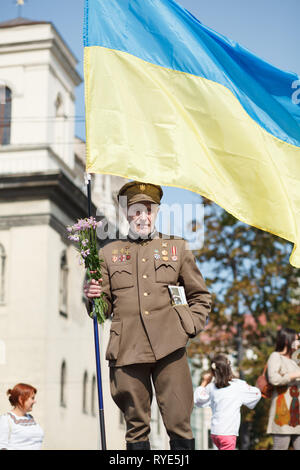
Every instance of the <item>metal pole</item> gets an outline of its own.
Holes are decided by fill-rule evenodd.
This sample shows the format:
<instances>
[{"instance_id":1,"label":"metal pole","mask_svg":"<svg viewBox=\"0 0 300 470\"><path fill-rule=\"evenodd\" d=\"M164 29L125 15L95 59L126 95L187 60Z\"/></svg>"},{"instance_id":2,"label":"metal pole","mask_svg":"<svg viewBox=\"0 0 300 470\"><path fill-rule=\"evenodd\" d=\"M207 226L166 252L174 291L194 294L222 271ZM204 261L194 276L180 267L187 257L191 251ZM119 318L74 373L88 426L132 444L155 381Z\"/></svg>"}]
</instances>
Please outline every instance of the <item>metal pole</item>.
<instances>
[{"instance_id":1,"label":"metal pole","mask_svg":"<svg viewBox=\"0 0 300 470\"><path fill-rule=\"evenodd\" d=\"M101 367L100 356L99 341L98 324L96 315L93 316L94 340L95 350L96 366L97 386L98 394L99 416L100 427L101 447L102 450L106 450L106 446L105 423L104 416L103 395L102 388ZM88 217L92 216L91 211L91 178L90 174L87 174L87 186L88 208Z\"/></svg>"}]
</instances>

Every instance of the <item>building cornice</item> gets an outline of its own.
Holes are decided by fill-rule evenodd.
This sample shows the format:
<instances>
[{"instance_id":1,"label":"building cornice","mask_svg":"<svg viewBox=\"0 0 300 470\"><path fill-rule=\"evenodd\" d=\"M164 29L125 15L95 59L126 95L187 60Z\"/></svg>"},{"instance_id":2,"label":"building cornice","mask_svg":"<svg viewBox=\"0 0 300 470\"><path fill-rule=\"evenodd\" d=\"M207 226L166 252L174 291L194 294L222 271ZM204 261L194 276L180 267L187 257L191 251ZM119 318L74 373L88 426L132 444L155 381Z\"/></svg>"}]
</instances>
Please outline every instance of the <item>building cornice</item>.
<instances>
[{"instance_id":1,"label":"building cornice","mask_svg":"<svg viewBox=\"0 0 300 470\"><path fill-rule=\"evenodd\" d=\"M61 171L57 172L53 172L29 174L0 175L0 203L4 203L20 201L29 201L47 199L54 203L65 215L70 224L75 223L77 219L87 217L88 209L88 205L87 196ZM62 221L52 214L37 214L19 215L0 216L0 229L6 229L13 226L45 224L50 225L66 239L66 228ZM92 214L96 216L96 206L92 203Z\"/></svg>"},{"instance_id":2,"label":"building cornice","mask_svg":"<svg viewBox=\"0 0 300 470\"><path fill-rule=\"evenodd\" d=\"M75 86L78 86L83 80L79 73L77 72L76 67L78 61L52 24L45 24L51 27L51 36L43 39L36 39L24 40L24 35L18 39L17 35L13 42L0 42L0 54L13 54L34 51L51 50L53 55L67 74L67 75L71 77ZM31 65L40 65L38 63ZM21 65L28 65L26 64L18 64Z\"/></svg>"}]
</instances>

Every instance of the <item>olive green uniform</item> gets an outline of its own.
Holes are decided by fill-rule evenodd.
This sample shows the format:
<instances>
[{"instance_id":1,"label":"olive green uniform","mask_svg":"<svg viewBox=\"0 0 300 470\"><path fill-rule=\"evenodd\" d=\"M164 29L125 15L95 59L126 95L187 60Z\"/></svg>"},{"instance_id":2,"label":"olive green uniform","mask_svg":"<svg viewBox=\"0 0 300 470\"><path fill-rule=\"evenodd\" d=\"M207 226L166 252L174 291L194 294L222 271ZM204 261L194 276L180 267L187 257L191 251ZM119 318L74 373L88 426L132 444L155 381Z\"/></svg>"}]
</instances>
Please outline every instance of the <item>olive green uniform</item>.
<instances>
[{"instance_id":1,"label":"olive green uniform","mask_svg":"<svg viewBox=\"0 0 300 470\"><path fill-rule=\"evenodd\" d=\"M126 441L131 442L148 439L150 418L150 406L152 395L150 374L154 385L157 399L167 431L171 438L193 439L190 424L190 417L193 406L193 390L185 350L188 339L197 335L204 327L210 308L211 297L206 287L202 276L196 265L194 257L183 239L163 239L157 234L154 239L147 241L135 241L130 239L113 241L101 250L100 255L103 260L102 269L102 286L109 308L108 315L113 314L106 356L110 366L111 391L113 398L124 414L127 425ZM188 305L172 305L168 285L180 285L184 287Z\"/></svg>"},{"instance_id":2,"label":"olive green uniform","mask_svg":"<svg viewBox=\"0 0 300 470\"><path fill-rule=\"evenodd\" d=\"M193 388L185 349L188 339L194 337L204 328L211 307L211 298L193 255L183 239L174 237L167 239L156 232L149 240L135 240L129 237L123 240L112 241L99 251L102 262L102 288L108 304L107 316L112 315L110 335L106 356L110 366L110 381L112 397L124 414L127 428L126 439L128 449L147 449L150 429L150 408L152 396L152 380L158 403L166 429L170 437L170 446L174 449L193 448L193 438L190 423L190 418L193 406ZM129 182L118 193L128 197L128 205L144 201L159 204L162 194L161 187L145 183ZM179 285L184 287L187 301L186 305L172 305L168 285Z\"/></svg>"}]
</instances>

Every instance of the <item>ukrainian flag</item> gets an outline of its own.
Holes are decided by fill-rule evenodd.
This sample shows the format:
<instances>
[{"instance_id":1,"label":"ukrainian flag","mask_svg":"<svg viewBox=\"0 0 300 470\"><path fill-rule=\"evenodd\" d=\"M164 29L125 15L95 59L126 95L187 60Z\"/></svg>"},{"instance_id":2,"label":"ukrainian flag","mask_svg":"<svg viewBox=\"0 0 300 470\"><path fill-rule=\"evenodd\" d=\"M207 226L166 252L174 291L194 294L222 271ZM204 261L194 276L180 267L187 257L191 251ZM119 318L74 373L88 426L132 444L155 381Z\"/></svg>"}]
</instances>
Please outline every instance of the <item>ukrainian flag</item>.
<instances>
[{"instance_id":1,"label":"ukrainian flag","mask_svg":"<svg viewBox=\"0 0 300 470\"><path fill-rule=\"evenodd\" d=\"M198 193L214 201L241 221L279 236L295 244L290 260L293 266L300 268L300 107L296 89L299 78L296 74L284 72L262 60L235 42L215 32L202 24L190 13L172 0L86 0L84 33L85 49L85 78L87 153L87 172L109 174L164 185L181 187Z\"/></svg>"}]
</instances>

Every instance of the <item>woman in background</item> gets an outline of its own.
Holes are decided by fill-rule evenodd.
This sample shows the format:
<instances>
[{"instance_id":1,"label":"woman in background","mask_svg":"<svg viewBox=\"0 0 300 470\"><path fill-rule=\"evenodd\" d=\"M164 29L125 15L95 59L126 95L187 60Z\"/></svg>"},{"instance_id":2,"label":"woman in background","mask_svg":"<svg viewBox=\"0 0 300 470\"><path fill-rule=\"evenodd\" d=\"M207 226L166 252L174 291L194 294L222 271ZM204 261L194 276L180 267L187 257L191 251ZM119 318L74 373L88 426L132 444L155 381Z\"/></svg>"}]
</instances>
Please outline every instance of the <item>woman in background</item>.
<instances>
[{"instance_id":1,"label":"woman in background","mask_svg":"<svg viewBox=\"0 0 300 470\"><path fill-rule=\"evenodd\" d=\"M270 409L267 433L273 435L273 450L288 450L290 444L292 444L295 450L300 450L300 426L299 403L300 381L300 368L291 356L300 348L299 336L295 330L288 328L282 328L277 335L275 350L270 356L268 360L267 374L268 380L274 387Z\"/></svg>"},{"instance_id":2,"label":"woman in background","mask_svg":"<svg viewBox=\"0 0 300 470\"><path fill-rule=\"evenodd\" d=\"M14 388L7 391L9 401L12 406L12 410L5 414L0 416L0 450L40 450L42 445L44 434L42 429L35 421L33 417L30 413L34 404L36 403L35 398L37 391L33 386L21 383L14 386Z\"/></svg>"}]
</instances>

